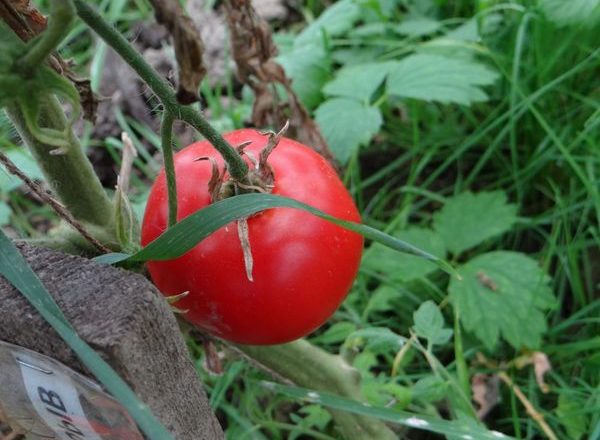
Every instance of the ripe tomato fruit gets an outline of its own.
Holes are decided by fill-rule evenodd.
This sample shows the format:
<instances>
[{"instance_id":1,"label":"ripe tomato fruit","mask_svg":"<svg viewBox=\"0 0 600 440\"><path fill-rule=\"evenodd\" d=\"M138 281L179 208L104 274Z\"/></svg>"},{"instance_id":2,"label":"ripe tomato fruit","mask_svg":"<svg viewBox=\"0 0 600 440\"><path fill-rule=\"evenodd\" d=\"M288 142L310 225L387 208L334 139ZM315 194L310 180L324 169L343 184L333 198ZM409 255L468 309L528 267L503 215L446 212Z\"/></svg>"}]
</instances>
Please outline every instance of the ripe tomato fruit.
<instances>
[{"instance_id":1,"label":"ripe tomato fruit","mask_svg":"<svg viewBox=\"0 0 600 440\"><path fill-rule=\"evenodd\" d=\"M248 279L237 225L233 223L216 231L184 255L174 260L149 262L148 268L154 282L164 295L176 295L189 290L188 295L174 305L188 311L183 316L192 324L219 337L239 343L256 345L284 343L304 336L322 325L334 312L349 291L359 266L363 242L362 237L304 211L291 208L274 208L248 218L248 234L253 261L253 282ZM282 138L267 160L273 173L272 193L296 199L338 218L357 222L361 219L348 192L329 163L311 149L291 139ZM207 141L193 143L175 155L178 201L178 221L211 203L208 183L212 174L210 161L196 161L200 157L213 157L222 171L224 165L221 157ZM159 175L151 190L142 226L142 244L146 245L166 230L168 222L168 199L164 169ZM269 139L255 130L241 129L223 136L233 146L251 142L244 151L257 158Z\"/></svg>"}]
</instances>

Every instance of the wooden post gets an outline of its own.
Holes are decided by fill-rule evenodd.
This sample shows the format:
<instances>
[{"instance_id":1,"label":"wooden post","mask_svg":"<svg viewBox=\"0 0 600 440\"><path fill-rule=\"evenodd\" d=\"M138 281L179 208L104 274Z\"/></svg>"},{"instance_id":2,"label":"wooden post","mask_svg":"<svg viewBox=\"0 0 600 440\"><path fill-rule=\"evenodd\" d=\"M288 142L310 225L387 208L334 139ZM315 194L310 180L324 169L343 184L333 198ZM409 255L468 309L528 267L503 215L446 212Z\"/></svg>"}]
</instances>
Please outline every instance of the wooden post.
<instances>
[{"instance_id":1,"label":"wooden post","mask_svg":"<svg viewBox=\"0 0 600 440\"><path fill-rule=\"evenodd\" d=\"M20 244L19 249L60 307L80 336L102 356L133 389L177 440L210 440L223 438L223 432L211 409L187 350L176 320L162 296L150 282L140 275L117 268L97 264L90 260L47 249ZM71 350L19 292L0 275L0 340L26 348L48 356L85 375L91 376Z\"/></svg>"}]
</instances>

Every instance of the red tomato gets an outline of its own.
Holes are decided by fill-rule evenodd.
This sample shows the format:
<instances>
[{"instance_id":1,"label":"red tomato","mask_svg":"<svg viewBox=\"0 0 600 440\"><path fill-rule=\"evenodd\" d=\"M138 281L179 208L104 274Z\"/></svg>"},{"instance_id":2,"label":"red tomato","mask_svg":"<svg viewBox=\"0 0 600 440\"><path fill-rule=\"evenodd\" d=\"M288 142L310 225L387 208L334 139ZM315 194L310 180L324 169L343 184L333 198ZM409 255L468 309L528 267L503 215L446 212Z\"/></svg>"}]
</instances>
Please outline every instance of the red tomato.
<instances>
[{"instance_id":1,"label":"red tomato","mask_svg":"<svg viewBox=\"0 0 600 440\"><path fill-rule=\"evenodd\" d=\"M174 260L149 262L148 268L154 282L164 295L175 295L189 290L189 295L175 304L179 308L189 310L183 316L192 324L217 336L238 343L258 345L283 343L302 337L322 325L335 311L349 291L359 266L363 242L362 237L304 211L291 208L274 208L248 218L249 237L253 259L253 282L247 278L242 248L235 223L221 228L184 255ZM273 193L301 201L338 218L358 222L360 217L349 194L333 169L325 159L304 145L283 137L268 160L274 174ZM224 161L207 141L192 144L175 155L179 220L205 207L211 202L207 184L211 176L211 164L207 161L194 161L200 157L213 157L222 169ZM168 226L168 201L165 176L162 170L151 190L142 227L142 244L146 245L158 237ZM244 150L257 157L267 142L267 137L251 129L241 129L223 136L233 146L249 141L253 142Z\"/></svg>"}]
</instances>

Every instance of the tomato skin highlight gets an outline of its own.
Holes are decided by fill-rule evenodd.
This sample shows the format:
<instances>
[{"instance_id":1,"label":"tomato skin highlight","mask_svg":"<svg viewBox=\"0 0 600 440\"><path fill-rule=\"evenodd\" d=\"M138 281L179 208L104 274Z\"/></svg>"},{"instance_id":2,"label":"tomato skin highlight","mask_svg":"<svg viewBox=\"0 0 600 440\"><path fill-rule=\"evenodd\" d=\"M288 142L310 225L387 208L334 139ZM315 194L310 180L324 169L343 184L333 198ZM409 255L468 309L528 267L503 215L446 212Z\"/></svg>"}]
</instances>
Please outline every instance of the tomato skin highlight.
<instances>
[{"instance_id":1,"label":"tomato skin highlight","mask_svg":"<svg viewBox=\"0 0 600 440\"><path fill-rule=\"evenodd\" d=\"M249 237L254 265L252 282L247 279L242 249L236 224L232 223L220 229L205 239L184 255L174 260L147 262L148 269L155 284L164 295L175 295L189 290L188 295L174 305L189 311L182 316L190 323L219 337L238 343L254 345L280 344L305 336L323 324L335 311L350 290L360 264L363 242L362 236L321 219L307 212L291 208L273 208L248 218ZM341 219L359 222L360 216L352 199L331 165L322 157L307 147L290 139L282 138L267 160L274 173L273 193L298 200ZM178 201L177 219L180 220L211 203L208 186L211 175L211 164L207 161L195 161L200 157L213 157L223 170L223 159L206 140L189 145L175 155ZM142 245L147 245L168 228L168 199L164 169L157 178L150 192L142 227ZM223 136L233 146L249 141L253 142L244 149L256 158L267 143L267 137L251 129L240 129Z\"/></svg>"}]
</instances>

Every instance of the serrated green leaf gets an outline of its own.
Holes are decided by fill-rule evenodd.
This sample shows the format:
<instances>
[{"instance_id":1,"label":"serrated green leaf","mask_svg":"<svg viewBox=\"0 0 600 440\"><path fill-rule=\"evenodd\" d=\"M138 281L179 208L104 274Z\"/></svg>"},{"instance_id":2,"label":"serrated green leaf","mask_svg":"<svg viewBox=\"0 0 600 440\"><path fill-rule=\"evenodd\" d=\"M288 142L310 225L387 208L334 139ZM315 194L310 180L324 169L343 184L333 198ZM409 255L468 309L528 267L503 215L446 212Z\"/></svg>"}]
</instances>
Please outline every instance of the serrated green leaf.
<instances>
[{"instance_id":1,"label":"serrated green leaf","mask_svg":"<svg viewBox=\"0 0 600 440\"><path fill-rule=\"evenodd\" d=\"M409 17L396 26L395 29L399 34L415 37L419 37L431 34L435 32L441 28L442 24L438 21L428 17L422 16L416 16L412 17Z\"/></svg>"},{"instance_id":2,"label":"serrated green leaf","mask_svg":"<svg viewBox=\"0 0 600 440\"><path fill-rule=\"evenodd\" d=\"M497 251L477 256L458 269L463 280L452 279L449 286L450 298L459 309L461 321L467 331L472 332L490 350L494 348L501 337L517 349L524 347L532 349L539 347L542 334L547 330L544 311L554 306L555 300L549 285L550 277L541 270L536 261L522 253L507 251Z\"/></svg>"},{"instance_id":3,"label":"serrated green leaf","mask_svg":"<svg viewBox=\"0 0 600 440\"><path fill-rule=\"evenodd\" d=\"M362 102L369 102L377 88L382 84L391 67L395 64L391 62L378 62L348 66L341 69L336 75L334 80L326 84L323 90L327 95L344 97L358 100Z\"/></svg>"},{"instance_id":4,"label":"serrated green leaf","mask_svg":"<svg viewBox=\"0 0 600 440\"><path fill-rule=\"evenodd\" d=\"M452 335L452 330L444 328L445 323L442 313L434 302L429 300L421 304L418 310L413 313L414 324L414 329L417 335L428 340L430 344L435 345L446 344Z\"/></svg>"},{"instance_id":5,"label":"serrated green leaf","mask_svg":"<svg viewBox=\"0 0 600 440\"><path fill-rule=\"evenodd\" d=\"M385 53L384 49L380 47L376 47L368 46L369 47L333 48L331 55L332 61L341 65L348 66L371 63Z\"/></svg>"},{"instance_id":6,"label":"serrated green leaf","mask_svg":"<svg viewBox=\"0 0 600 440\"><path fill-rule=\"evenodd\" d=\"M560 26L597 21L600 17L600 0L540 0L539 5L542 11L547 18Z\"/></svg>"},{"instance_id":7,"label":"serrated green leaf","mask_svg":"<svg viewBox=\"0 0 600 440\"><path fill-rule=\"evenodd\" d=\"M158 422L146 404L142 403L135 394L113 369L84 341L79 337L41 281L17 249L0 229L0 275L4 276L33 306L71 348L86 367L127 410L148 438L155 440L167 440L173 438L160 422Z\"/></svg>"},{"instance_id":8,"label":"serrated green leaf","mask_svg":"<svg viewBox=\"0 0 600 440\"><path fill-rule=\"evenodd\" d=\"M407 281L423 277L436 269L436 266L426 261L411 256L390 252L390 250L381 244L375 243L366 252L362 262L363 267L383 274L387 278L393 282ZM417 227L413 227L400 231L393 235L400 239L411 243L428 252L441 258L445 258L446 251L443 240L440 235L430 229Z\"/></svg>"},{"instance_id":9,"label":"serrated green leaf","mask_svg":"<svg viewBox=\"0 0 600 440\"><path fill-rule=\"evenodd\" d=\"M12 213L12 211L8 204L2 201L0 201L0 226L2 226L6 225L10 223L10 217Z\"/></svg>"},{"instance_id":10,"label":"serrated green leaf","mask_svg":"<svg viewBox=\"0 0 600 440\"><path fill-rule=\"evenodd\" d=\"M486 101L488 97L481 87L493 84L498 77L497 73L485 65L479 62L465 59L456 59L438 55L428 54L415 54L396 62L387 79L387 90L389 94L405 98L409 98L446 103L454 103L468 105L474 102Z\"/></svg>"},{"instance_id":11,"label":"serrated green leaf","mask_svg":"<svg viewBox=\"0 0 600 440\"><path fill-rule=\"evenodd\" d=\"M342 0L329 7L313 22L302 31L297 37L295 41L295 46L300 46L315 42L321 42L323 32L329 36L336 36L342 34L353 26L359 19L361 14L360 7L352 0Z\"/></svg>"},{"instance_id":12,"label":"serrated green leaf","mask_svg":"<svg viewBox=\"0 0 600 440\"><path fill-rule=\"evenodd\" d=\"M280 55L277 59L284 68L289 77L292 79L292 88L296 92L300 99L307 107L312 109L322 101L321 87L329 80L331 73L331 64L329 58L321 44L309 44L295 48L291 51Z\"/></svg>"},{"instance_id":13,"label":"serrated green leaf","mask_svg":"<svg viewBox=\"0 0 600 440\"><path fill-rule=\"evenodd\" d=\"M516 220L517 207L513 204L509 204L505 193L500 191L474 193L467 191L451 198L447 201L440 211L434 214L433 227L439 233L450 252L456 255L477 245L488 239L499 235L509 230Z\"/></svg>"},{"instance_id":14,"label":"serrated green leaf","mask_svg":"<svg viewBox=\"0 0 600 440\"><path fill-rule=\"evenodd\" d=\"M382 117L378 108L365 105L355 100L343 98L335 98L324 102L315 111L315 118L332 152L341 163L346 163L359 146L367 144L380 129L382 122Z\"/></svg>"}]
</instances>

